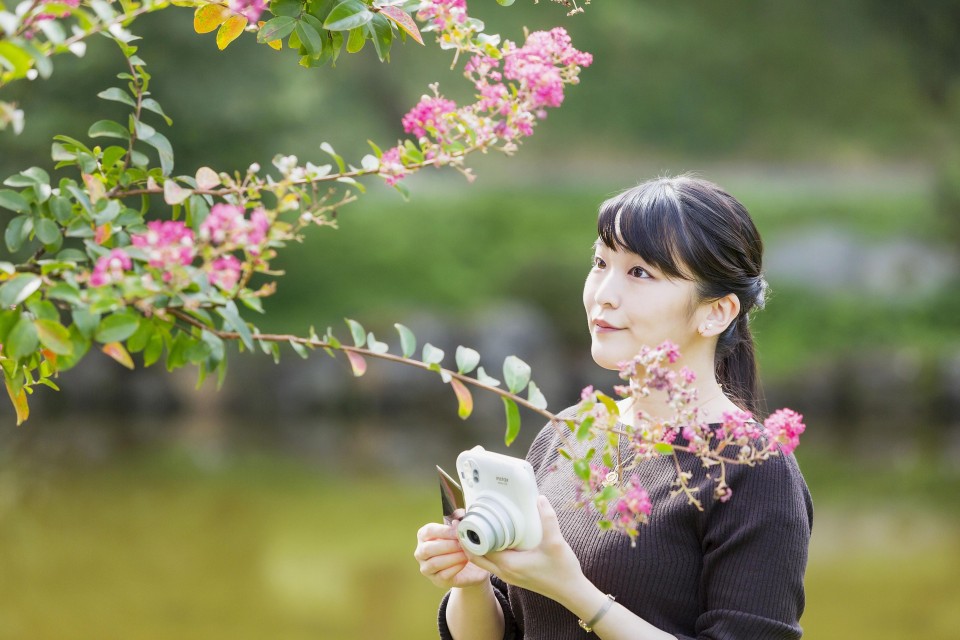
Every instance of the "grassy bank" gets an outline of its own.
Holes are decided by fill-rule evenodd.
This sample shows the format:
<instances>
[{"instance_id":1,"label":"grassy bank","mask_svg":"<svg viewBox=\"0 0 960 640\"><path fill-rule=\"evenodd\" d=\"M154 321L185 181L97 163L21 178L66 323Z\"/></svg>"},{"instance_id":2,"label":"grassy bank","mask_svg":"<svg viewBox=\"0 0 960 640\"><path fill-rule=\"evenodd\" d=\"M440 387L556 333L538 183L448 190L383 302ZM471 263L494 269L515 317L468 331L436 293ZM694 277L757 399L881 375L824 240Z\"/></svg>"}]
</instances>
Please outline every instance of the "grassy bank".
<instances>
[{"instance_id":1,"label":"grassy bank","mask_svg":"<svg viewBox=\"0 0 960 640\"><path fill-rule=\"evenodd\" d=\"M92 468L24 473L7 468L0 478L0 637L16 640L122 637L129 640L172 638L206 640L213 637L354 640L361 638L414 639L433 637L435 607L441 594L419 575L412 553L416 528L437 516L436 488L428 474L422 480L332 478L319 471L273 457L229 458L201 466L182 453L153 452ZM932 500L916 502L912 488L885 498L842 489L851 477L829 471L850 466L808 455L802 460L818 507L807 583L808 607L803 622L811 639L826 640L853 637L888 639L920 635L931 640L952 638L954 629L948 611L960 595L955 576L960 568L960 545L954 536L960 505ZM863 470L860 488L875 486L924 487L928 480L908 481L928 466L898 470L887 467ZM937 479L940 495L957 494L960 478L946 472Z\"/></svg>"}]
</instances>

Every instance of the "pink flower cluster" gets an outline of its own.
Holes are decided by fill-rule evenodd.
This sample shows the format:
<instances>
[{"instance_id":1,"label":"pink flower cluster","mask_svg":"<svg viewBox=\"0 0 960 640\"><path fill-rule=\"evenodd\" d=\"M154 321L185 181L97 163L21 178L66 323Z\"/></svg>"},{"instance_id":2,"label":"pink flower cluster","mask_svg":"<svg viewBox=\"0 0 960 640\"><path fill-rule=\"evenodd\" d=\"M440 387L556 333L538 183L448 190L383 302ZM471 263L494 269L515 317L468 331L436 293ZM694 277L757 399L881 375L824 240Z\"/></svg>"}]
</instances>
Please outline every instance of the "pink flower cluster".
<instances>
[{"instance_id":1,"label":"pink flower cluster","mask_svg":"<svg viewBox=\"0 0 960 640\"><path fill-rule=\"evenodd\" d=\"M163 280L168 283L172 277L172 272L168 268L175 265L184 266L190 265L196 254L193 231L182 222L176 221L152 221L147 224L148 230L145 234L135 234L131 236L131 245L145 251L149 266L164 269Z\"/></svg>"},{"instance_id":2,"label":"pink flower cluster","mask_svg":"<svg viewBox=\"0 0 960 640\"><path fill-rule=\"evenodd\" d=\"M424 22L431 21L436 29L444 31L466 22L467 17L465 0L429 0L422 4L417 14L417 19Z\"/></svg>"},{"instance_id":3,"label":"pink flower cluster","mask_svg":"<svg viewBox=\"0 0 960 640\"><path fill-rule=\"evenodd\" d=\"M451 116L456 110L456 103L438 96L435 97L424 95L418 104L401 119L405 133L411 133L420 138L431 135L441 144L447 139L449 131L452 125Z\"/></svg>"},{"instance_id":4,"label":"pink flower cluster","mask_svg":"<svg viewBox=\"0 0 960 640\"><path fill-rule=\"evenodd\" d=\"M248 220L245 215L245 209L237 205L218 203L213 206L208 215L200 225L199 233L202 240L211 242L214 246L225 245L232 247L242 248L252 255L259 255L262 250L261 246L266 238L270 223L265 211L261 208L255 209Z\"/></svg>"},{"instance_id":5,"label":"pink flower cluster","mask_svg":"<svg viewBox=\"0 0 960 640\"><path fill-rule=\"evenodd\" d=\"M612 523L613 527L626 533L636 535L638 525L646 522L652 511L652 505L649 495L636 476L632 476L623 491L621 496L612 502L607 513L607 519Z\"/></svg>"},{"instance_id":6,"label":"pink flower cluster","mask_svg":"<svg viewBox=\"0 0 960 640\"><path fill-rule=\"evenodd\" d=\"M246 17L249 22L256 23L259 19L266 6L265 0L229 0L228 7L232 12Z\"/></svg>"},{"instance_id":7,"label":"pink flower cluster","mask_svg":"<svg viewBox=\"0 0 960 640\"><path fill-rule=\"evenodd\" d=\"M639 409L631 424L618 425L614 415L605 419L598 407L611 401L589 386L583 390L576 414L584 419L594 419L591 434L610 435L611 428L624 429L629 439L631 455L624 468L629 469L648 458L689 453L699 458L703 465L720 471L710 474L715 483L713 497L722 502L730 501L733 491L726 481L726 464L756 465L776 455L789 455L795 450L805 429L802 415L789 409L781 409L773 413L761 425L749 411L737 410L724 412L718 427L714 428L699 416L694 373L685 367L673 368L681 357L677 346L668 341L655 348L644 347L634 359L620 364L621 376L629 382L614 388L622 397L645 398L655 390L663 393L673 414L667 418L651 416ZM631 483L616 492L620 495L612 499L601 524L620 530L634 538L637 533L634 523L641 523L650 512L649 497L632 478ZM582 497L593 491L592 503L602 510L603 496L609 494L597 477L601 470L592 466L590 475L577 490L578 504L590 503ZM702 508L695 489L687 486L693 474L678 467L674 493L684 493L691 504ZM610 456L614 446L608 438L603 438L606 456ZM681 434L686 442L676 440Z\"/></svg>"},{"instance_id":8,"label":"pink flower cluster","mask_svg":"<svg viewBox=\"0 0 960 640\"><path fill-rule=\"evenodd\" d=\"M764 420L764 426L771 441L770 445L771 449L778 444L784 455L788 455L794 451L799 444L799 436L806 430L802 415L790 409L784 408L776 411Z\"/></svg>"},{"instance_id":9,"label":"pink flower cluster","mask_svg":"<svg viewBox=\"0 0 960 640\"><path fill-rule=\"evenodd\" d=\"M208 278L212 284L224 290L231 290L236 286L240 278L242 271L242 264L238 258L232 254L227 254L213 260L207 268Z\"/></svg>"},{"instance_id":10,"label":"pink flower cluster","mask_svg":"<svg viewBox=\"0 0 960 640\"><path fill-rule=\"evenodd\" d=\"M592 62L592 54L579 51L571 46L571 39L563 28L558 27L548 31L538 31L530 34L522 48L517 49L514 44L508 41L503 51L504 59L503 77L519 82L520 90L527 98L529 110L537 110L546 107L557 107L562 104L564 96L563 86L565 82L564 69L589 66Z\"/></svg>"},{"instance_id":11,"label":"pink flower cluster","mask_svg":"<svg viewBox=\"0 0 960 640\"><path fill-rule=\"evenodd\" d=\"M386 182L389 186L393 186L408 174L408 170L403 163L401 158L400 147L398 146L389 149L383 152L380 158L380 164L379 171L380 175L384 177Z\"/></svg>"},{"instance_id":12,"label":"pink flower cluster","mask_svg":"<svg viewBox=\"0 0 960 640\"><path fill-rule=\"evenodd\" d=\"M120 281L128 270L132 269L132 263L131 259L127 253L121 249L113 249L108 254L101 257L96 262L89 281L90 285L94 287L98 287L113 283Z\"/></svg>"},{"instance_id":13,"label":"pink flower cluster","mask_svg":"<svg viewBox=\"0 0 960 640\"><path fill-rule=\"evenodd\" d=\"M502 150L508 153L513 151L519 138L532 135L536 119L546 117L546 108L559 106L563 100L564 85L577 83L580 67L591 65L592 55L573 49L568 33L562 28L531 33L522 48L507 40L500 51L494 51L490 39L481 45L478 22L468 22L465 0L426 0L417 14L419 21L432 21L431 28L439 31L440 45L473 54L464 67L464 75L473 83L477 93L477 102L458 108L456 103L439 95L426 96L402 118L404 132L416 135L425 158L440 164L454 160L458 151L468 147L485 149L502 142ZM407 173L398 169L402 162L385 162L381 156L381 175L393 185Z\"/></svg>"}]
</instances>

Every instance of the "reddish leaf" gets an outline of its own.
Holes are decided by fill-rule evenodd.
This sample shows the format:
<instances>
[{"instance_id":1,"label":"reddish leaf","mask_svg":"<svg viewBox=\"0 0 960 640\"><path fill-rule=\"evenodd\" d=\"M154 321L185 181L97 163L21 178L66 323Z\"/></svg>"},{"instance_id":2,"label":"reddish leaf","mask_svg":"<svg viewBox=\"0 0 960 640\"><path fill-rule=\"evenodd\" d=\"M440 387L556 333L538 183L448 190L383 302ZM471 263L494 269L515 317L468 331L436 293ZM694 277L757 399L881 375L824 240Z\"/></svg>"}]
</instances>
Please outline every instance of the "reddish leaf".
<instances>
[{"instance_id":1,"label":"reddish leaf","mask_svg":"<svg viewBox=\"0 0 960 640\"><path fill-rule=\"evenodd\" d=\"M216 39L217 45L220 50L224 49L242 33L248 24L247 18L240 15L233 15L227 19L220 28L217 34Z\"/></svg>"},{"instance_id":2,"label":"reddish leaf","mask_svg":"<svg viewBox=\"0 0 960 640\"><path fill-rule=\"evenodd\" d=\"M104 245L109 240L112 235L112 228L109 222L96 227L95 236L95 242L100 245Z\"/></svg>"},{"instance_id":3,"label":"reddish leaf","mask_svg":"<svg viewBox=\"0 0 960 640\"><path fill-rule=\"evenodd\" d=\"M25 389L21 388L18 393L14 393L9 380L5 380L7 391L16 411L17 417L17 426L21 425L29 416L29 408Z\"/></svg>"},{"instance_id":4,"label":"reddish leaf","mask_svg":"<svg viewBox=\"0 0 960 640\"><path fill-rule=\"evenodd\" d=\"M102 346L102 351L107 355L122 365L129 369L134 369L134 364L130 355L120 342L112 342Z\"/></svg>"},{"instance_id":5,"label":"reddish leaf","mask_svg":"<svg viewBox=\"0 0 960 640\"><path fill-rule=\"evenodd\" d=\"M422 45L424 44L422 37L416 24L411 16L398 7L394 6L382 6L379 11L384 15L398 25L397 26L408 34L417 42Z\"/></svg>"},{"instance_id":6,"label":"reddish leaf","mask_svg":"<svg viewBox=\"0 0 960 640\"><path fill-rule=\"evenodd\" d=\"M194 28L196 33L207 33L216 29L232 15L226 6L217 4L205 4L197 9L194 18Z\"/></svg>"},{"instance_id":7,"label":"reddish leaf","mask_svg":"<svg viewBox=\"0 0 960 640\"><path fill-rule=\"evenodd\" d=\"M450 383L459 401L459 410L458 414L461 419L466 419L472 413L473 407L473 401L471 393L463 383L455 378L451 378Z\"/></svg>"},{"instance_id":8,"label":"reddish leaf","mask_svg":"<svg viewBox=\"0 0 960 640\"><path fill-rule=\"evenodd\" d=\"M355 376L358 377L362 376L366 370L366 360L359 354L349 350L345 352L351 364Z\"/></svg>"}]
</instances>

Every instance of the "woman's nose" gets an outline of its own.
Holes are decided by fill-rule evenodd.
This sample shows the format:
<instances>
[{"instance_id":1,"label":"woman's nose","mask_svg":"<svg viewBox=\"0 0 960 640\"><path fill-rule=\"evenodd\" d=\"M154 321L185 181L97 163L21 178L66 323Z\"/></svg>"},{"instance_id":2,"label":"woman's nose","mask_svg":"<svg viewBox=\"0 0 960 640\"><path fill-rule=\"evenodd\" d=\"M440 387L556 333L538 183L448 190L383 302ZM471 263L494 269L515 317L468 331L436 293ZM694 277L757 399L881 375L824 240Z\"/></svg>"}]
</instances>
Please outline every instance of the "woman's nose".
<instances>
[{"instance_id":1,"label":"woman's nose","mask_svg":"<svg viewBox=\"0 0 960 640\"><path fill-rule=\"evenodd\" d=\"M594 300L598 305L603 306L616 308L619 304L620 294L618 282L614 273L608 271L597 284L594 294Z\"/></svg>"}]
</instances>

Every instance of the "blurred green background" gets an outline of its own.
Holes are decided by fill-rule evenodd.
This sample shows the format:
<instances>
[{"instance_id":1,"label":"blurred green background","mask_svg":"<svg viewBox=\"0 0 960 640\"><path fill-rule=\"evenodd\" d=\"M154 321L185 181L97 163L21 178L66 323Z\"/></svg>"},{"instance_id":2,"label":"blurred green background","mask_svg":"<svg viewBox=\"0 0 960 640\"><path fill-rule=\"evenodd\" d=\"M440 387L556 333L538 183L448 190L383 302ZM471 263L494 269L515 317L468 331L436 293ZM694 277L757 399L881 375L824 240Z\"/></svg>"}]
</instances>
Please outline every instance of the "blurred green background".
<instances>
[{"instance_id":1,"label":"blurred green background","mask_svg":"<svg viewBox=\"0 0 960 640\"><path fill-rule=\"evenodd\" d=\"M854 0L820 3L787 0L595 1L574 19L553 3L522 0L510 8L473 0L470 11L507 38L522 39L522 30L563 25L597 60L516 156L472 159L479 178L471 185L453 171L431 171L412 177L409 203L381 185L339 214L339 230L317 229L279 260L288 272L258 325L266 330L302 333L311 325L347 333L342 317L353 317L394 345L397 320L450 354L459 343L478 348L492 373L510 352L529 362L553 410L572 404L585 384L608 386L614 381L591 363L580 298L599 203L610 194L655 175L694 171L721 184L747 204L764 238L772 297L754 325L768 406L790 406L805 414L809 428L798 454L816 505L803 625L809 638L955 638L960 566L960 168L957 139L960 2ZM412 555L417 527L440 516L433 465L451 466L459 450L480 443L503 452L501 407L497 399L478 397L474 417L459 422L454 397L434 376L372 361L366 376L354 380L342 359L235 355L223 390L194 386L193 371L126 370L93 353L60 379L62 391L33 395L31 420L17 429L10 406L0 405L0 638L430 638L440 592L420 577ZM366 137L387 145L402 134L399 119L435 79L452 98L467 98L463 84L436 47L398 46L385 66L369 51L341 58L336 69L301 70L290 52L274 53L245 36L224 52L191 31L191 10L175 8L137 21L156 97L172 117L178 174L204 166L238 170L283 151L317 162L324 139L355 160L364 153ZM50 136L60 132L82 138L90 122L123 113L95 97L121 68L112 44L93 40L85 59L57 59L53 79L9 86L4 94L28 111L25 134L0 138L0 177L49 161ZM542 422L528 414L513 453L521 456Z\"/></svg>"}]
</instances>

